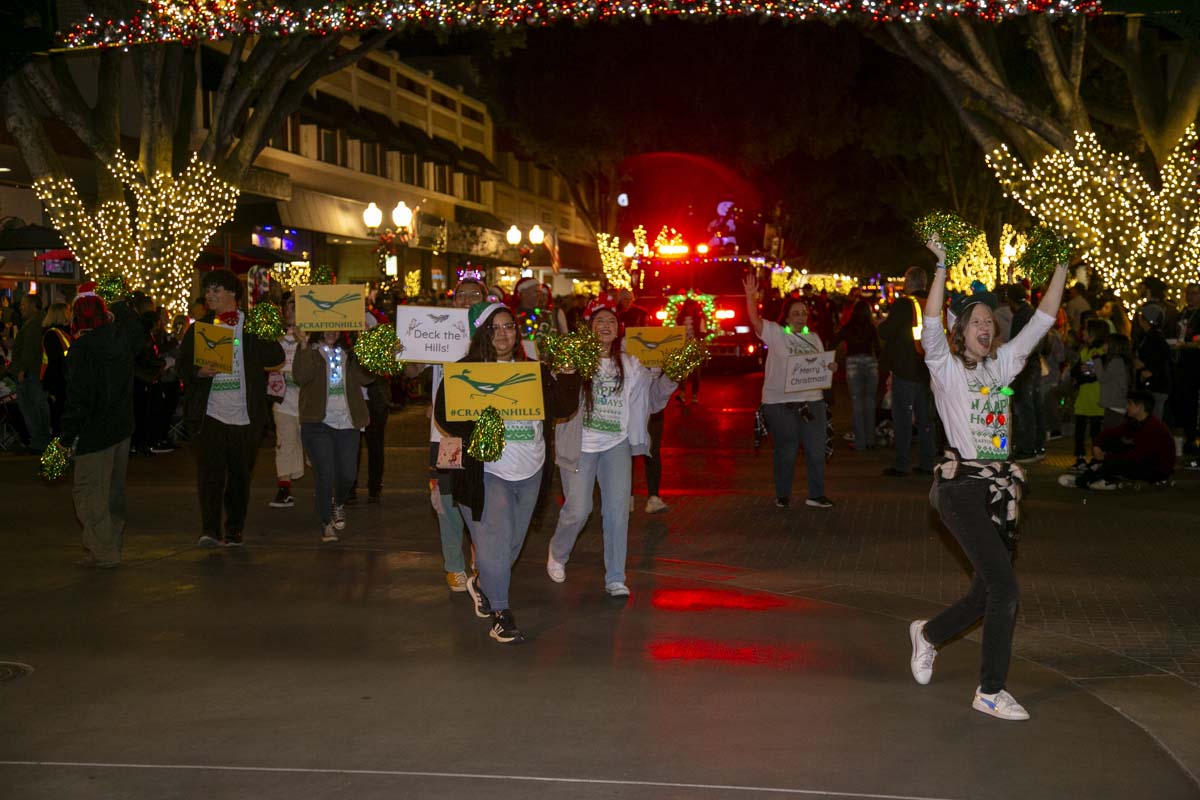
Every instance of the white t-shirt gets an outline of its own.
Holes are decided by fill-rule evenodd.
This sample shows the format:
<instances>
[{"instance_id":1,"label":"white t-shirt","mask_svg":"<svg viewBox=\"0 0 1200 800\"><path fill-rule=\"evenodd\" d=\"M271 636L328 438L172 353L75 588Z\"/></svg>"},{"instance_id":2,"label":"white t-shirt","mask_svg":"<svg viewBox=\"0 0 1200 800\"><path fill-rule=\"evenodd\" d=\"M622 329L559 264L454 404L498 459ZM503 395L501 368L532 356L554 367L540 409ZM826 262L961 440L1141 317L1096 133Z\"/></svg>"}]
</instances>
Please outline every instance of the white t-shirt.
<instances>
[{"instance_id":1,"label":"white t-shirt","mask_svg":"<svg viewBox=\"0 0 1200 800\"><path fill-rule=\"evenodd\" d=\"M238 320L233 329L233 371L229 373L219 373L213 377L206 411L206 415L228 425L249 425L250 421L247 408L244 366L242 348L243 329L245 316L238 310ZM228 327L217 319L213 323L224 327Z\"/></svg>"},{"instance_id":2,"label":"white t-shirt","mask_svg":"<svg viewBox=\"0 0 1200 800\"><path fill-rule=\"evenodd\" d=\"M354 428L346 397L347 386L345 373L348 359L345 349L321 344L318 348L326 363L327 392L324 424L334 429L343 430Z\"/></svg>"},{"instance_id":3,"label":"white t-shirt","mask_svg":"<svg viewBox=\"0 0 1200 800\"><path fill-rule=\"evenodd\" d=\"M768 349L762 395L762 404L771 404L793 402L810 402L823 400L822 390L813 390L801 392L784 392L788 358L792 356L824 352L823 344L819 336L814 332L805 333L789 332L782 326L774 322L764 320L760 338Z\"/></svg>"},{"instance_id":4,"label":"white t-shirt","mask_svg":"<svg viewBox=\"0 0 1200 800\"><path fill-rule=\"evenodd\" d=\"M630 381L626 381L618 388L618 370L612 358L604 357L593 379L593 407L590 415L584 407L579 412L583 414L582 453L598 453L607 451L627 438L628 418L628 393Z\"/></svg>"},{"instance_id":5,"label":"white t-shirt","mask_svg":"<svg viewBox=\"0 0 1200 800\"><path fill-rule=\"evenodd\" d=\"M543 441L543 422L536 420L506 420L504 424L505 428L505 444L500 460L493 462L484 462L483 468L485 473L489 473L508 481L520 481L531 477L542 468L545 458L545 447Z\"/></svg>"},{"instance_id":6,"label":"white t-shirt","mask_svg":"<svg viewBox=\"0 0 1200 800\"><path fill-rule=\"evenodd\" d=\"M1011 445L1011 391L1008 384L1021 370L1028 355L1053 325L1055 318L1038 310L1015 338L1000 347L994 357L978 364L974 370L968 370L961 359L952 354L939 317L926 315L923 320L922 341L936 405L949 443L965 460L1007 460Z\"/></svg>"}]
</instances>

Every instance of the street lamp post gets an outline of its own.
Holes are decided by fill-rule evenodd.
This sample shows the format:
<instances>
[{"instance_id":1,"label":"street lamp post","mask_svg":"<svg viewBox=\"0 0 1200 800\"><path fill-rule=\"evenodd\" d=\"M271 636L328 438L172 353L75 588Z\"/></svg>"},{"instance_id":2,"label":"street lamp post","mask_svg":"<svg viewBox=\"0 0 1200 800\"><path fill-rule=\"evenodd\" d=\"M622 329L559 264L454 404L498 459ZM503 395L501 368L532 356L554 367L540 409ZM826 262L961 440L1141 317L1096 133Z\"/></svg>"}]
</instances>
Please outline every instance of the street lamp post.
<instances>
[{"instance_id":1,"label":"street lamp post","mask_svg":"<svg viewBox=\"0 0 1200 800\"><path fill-rule=\"evenodd\" d=\"M363 212L362 216L364 224L371 235L378 236L379 243L374 251L382 257L384 274L390 281L398 277L400 258L411 237L415 210L408 207L405 201L401 199L391 211L392 226L379 235L378 231L383 219L383 211L372 201Z\"/></svg>"},{"instance_id":2,"label":"street lamp post","mask_svg":"<svg viewBox=\"0 0 1200 800\"><path fill-rule=\"evenodd\" d=\"M528 245L523 243L525 236L515 223L506 231L506 240L510 246L518 247L521 258L522 271L528 269L529 258L534 247L542 244L545 239L545 233L536 223L527 233Z\"/></svg>"}]
</instances>

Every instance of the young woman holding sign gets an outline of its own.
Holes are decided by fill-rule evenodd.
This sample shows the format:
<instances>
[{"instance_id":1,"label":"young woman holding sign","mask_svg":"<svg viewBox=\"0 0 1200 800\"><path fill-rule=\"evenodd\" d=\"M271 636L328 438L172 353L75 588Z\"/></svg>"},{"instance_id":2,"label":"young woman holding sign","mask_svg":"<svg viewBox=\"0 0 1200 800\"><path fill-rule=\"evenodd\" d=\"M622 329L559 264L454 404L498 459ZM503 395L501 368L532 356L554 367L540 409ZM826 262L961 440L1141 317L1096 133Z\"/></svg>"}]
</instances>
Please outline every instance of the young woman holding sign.
<instances>
[{"instance_id":1,"label":"young woman holding sign","mask_svg":"<svg viewBox=\"0 0 1200 800\"><path fill-rule=\"evenodd\" d=\"M801 299L790 298L784 302L779 323L762 320L757 303L758 280L753 273L744 279L748 316L755 332L768 349L762 396L762 410L768 431L773 439L773 468L777 507L788 508L794 474L797 451L802 443L805 451L808 495L806 506L827 509L835 504L825 496L824 477L827 412L822 390L818 389L795 392L786 392L788 361L791 356L824 353L824 347L819 336L807 327L807 307ZM836 370L836 362L830 361L829 370Z\"/></svg>"},{"instance_id":2,"label":"young woman holding sign","mask_svg":"<svg viewBox=\"0 0 1200 800\"><path fill-rule=\"evenodd\" d=\"M951 305L952 319L949 343L941 325L941 316L946 281L945 252L936 237L927 245L939 260L926 302L921 337L935 401L949 445L943 461L936 467L932 501L975 570L968 593L932 620L916 620L909 625L912 650L910 665L915 680L922 685L929 683L938 648L983 618L982 660L979 684L971 707L1002 720L1026 720L1030 715L1005 689L1018 604L1018 590L1012 564L1018 508L1024 476L1021 466L1010 459L1011 389L1007 386L1023 368L1028 355L1053 325L1060 303L1066 275L1066 265L1059 265L1034 316L1013 339L992 353L996 330L992 312L997 305L995 295L985 292L957 297Z\"/></svg>"},{"instance_id":3,"label":"young woman holding sign","mask_svg":"<svg viewBox=\"0 0 1200 800\"><path fill-rule=\"evenodd\" d=\"M625 354L615 299L602 294L586 308L582 319L591 326L606 353L594 377L582 383L582 411L556 426L556 453L565 499L548 552L547 571L553 582L565 582L565 566L579 534L592 511L593 486L599 482L601 492L606 593L617 598L631 594L625 583L625 568L633 455L649 454L648 415L664 409L677 385L659 371L646 369L635 357Z\"/></svg>"},{"instance_id":4,"label":"young woman holding sign","mask_svg":"<svg viewBox=\"0 0 1200 800\"><path fill-rule=\"evenodd\" d=\"M476 616L493 621L490 636L500 643L514 643L524 640L511 611L508 596L512 568L522 548L535 505L550 476L545 468L547 449L545 424L573 415L578 407L580 383L577 374L554 374L544 365L540 366L545 420L505 420L505 443L499 460L484 463L469 455L468 448L476 426L474 421L454 421L447 417L445 384L439 387L435 399L435 419L447 436L458 437L462 445L462 468L454 471L452 482L453 497L458 502L474 543L478 575L468 578L467 589L473 599ZM472 334L471 347L463 362L500 362L525 361L518 326L512 313L500 302L482 302L470 307L468 319Z\"/></svg>"}]
</instances>

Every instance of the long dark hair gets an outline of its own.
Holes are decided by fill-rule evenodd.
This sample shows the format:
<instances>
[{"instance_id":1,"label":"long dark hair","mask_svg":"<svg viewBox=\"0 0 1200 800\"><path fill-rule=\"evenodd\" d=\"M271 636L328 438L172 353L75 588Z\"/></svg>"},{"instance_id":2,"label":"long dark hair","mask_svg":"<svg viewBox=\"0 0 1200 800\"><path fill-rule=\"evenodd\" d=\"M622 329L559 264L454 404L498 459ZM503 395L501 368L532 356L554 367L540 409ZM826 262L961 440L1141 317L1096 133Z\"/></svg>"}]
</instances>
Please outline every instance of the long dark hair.
<instances>
[{"instance_id":1,"label":"long dark hair","mask_svg":"<svg viewBox=\"0 0 1200 800\"><path fill-rule=\"evenodd\" d=\"M623 347L623 335L618 335L613 341L610 346L608 355L616 366L617 374L617 391L620 392L623 388L625 377L625 370L622 357ZM586 379L582 382L582 389L585 414L585 419L590 419L594 406L594 377Z\"/></svg>"},{"instance_id":2,"label":"long dark hair","mask_svg":"<svg viewBox=\"0 0 1200 800\"><path fill-rule=\"evenodd\" d=\"M468 362L496 362L497 354L493 343L494 321L496 316L500 313L508 313L515 324L516 316L507 307L494 310L473 335L467 354L462 360ZM514 329L516 337L512 356L514 361L523 361L527 360L521 343L522 339L519 324Z\"/></svg>"},{"instance_id":3,"label":"long dark hair","mask_svg":"<svg viewBox=\"0 0 1200 800\"><path fill-rule=\"evenodd\" d=\"M1113 333L1108 335L1106 342L1106 352L1103 360L1106 367L1115 359L1120 358L1122 362L1130 386L1133 386L1134 362L1132 346L1129 337L1119 334Z\"/></svg>"}]
</instances>

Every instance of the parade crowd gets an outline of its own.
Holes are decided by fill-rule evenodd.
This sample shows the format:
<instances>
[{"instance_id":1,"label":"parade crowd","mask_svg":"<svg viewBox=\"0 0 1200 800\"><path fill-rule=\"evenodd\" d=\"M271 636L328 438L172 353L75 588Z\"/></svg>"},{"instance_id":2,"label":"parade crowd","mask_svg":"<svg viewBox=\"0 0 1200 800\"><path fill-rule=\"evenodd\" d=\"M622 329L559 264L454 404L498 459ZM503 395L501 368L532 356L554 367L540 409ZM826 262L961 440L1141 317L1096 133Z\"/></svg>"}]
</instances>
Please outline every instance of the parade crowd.
<instances>
[{"instance_id":1,"label":"parade crowd","mask_svg":"<svg viewBox=\"0 0 1200 800\"><path fill-rule=\"evenodd\" d=\"M205 272L190 317L228 330L234 344L231 371L196 366L197 329L186 316L169 319L151 298L136 291L108 306L91 284L82 285L73 302L42 308L36 294L3 309L5 381L31 451L41 452L55 436L74 451L74 507L83 527L84 565L107 569L119 565L127 514L125 483L129 457L169 452L185 439L196 460L200 548L242 546L254 466L265 431L273 430L277 510L297 505L293 488L311 469L314 525L321 543L335 544L347 526L346 506L358 501L360 451L366 448L366 502L382 501L385 431L390 408L426 380L430 388L429 491L441 540L446 586L471 595L475 614L489 622L491 638L504 644L523 640L509 597L512 568L522 550L535 506L547 493L556 466L563 500L545 558L548 579L563 583L575 542L593 513L593 489L599 485L606 593L616 598L630 595L625 573L633 462L642 456L648 486L647 513L667 512L660 495L663 412L672 397L699 402L699 370L677 383L659 369L649 369L624 350L625 327L653 323L628 291L553 303L545 286L523 278L508 298L468 276L445 299L468 313L471 363L538 361L534 343L547 334L588 327L598 339L602 354L593 374L540 363L544 420L506 420L500 457L484 461L469 450L478 422L449 417L441 365L408 364L400 377L372 374L358 362L351 332L305 332L295 325L295 297L279 295L285 334L274 341L247 328L245 285L233 272ZM1073 435L1075 463L1058 481L1083 490L1116 490L1123 482L1170 483L1178 451L1196 469L1197 404L1200 399L1200 284L1172 287L1148 277L1132 314L1117 296L1075 282L1067 290L1065 265L1046 286L1006 285L994 292L946 293L944 255L934 240L939 269L911 268L882 318L877 305L856 289L845 297L805 289L787 295L761 290L754 273L744 280L747 317L767 353L755 436L772 440L775 505L789 508L798 455L804 449L805 505L823 510L835 504L826 494L825 465L838 446L831 424L829 389L788 390L789 359L837 351L827 369L842 373L851 399L849 446L863 452L894 443L895 457L883 476L929 475L935 485L931 499L976 570L969 594L934 620L912 623L912 667L917 683L928 683L937 648L983 618L983 667L973 707L1004 719L1024 719L1028 714L1004 689L1018 597L1011 559L1024 465L1040 461L1050 440ZM683 303L674 322L693 340L708 335L700 307ZM365 307L363 329L392 324L388 300ZM1173 288L1183 288L1182 308L1167 300Z\"/></svg>"}]
</instances>

